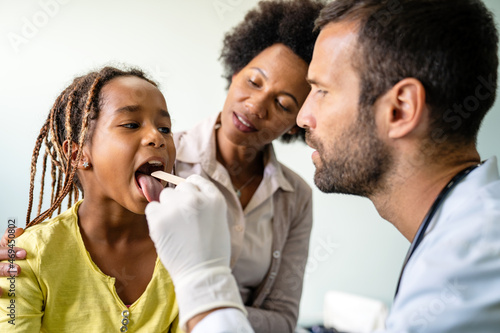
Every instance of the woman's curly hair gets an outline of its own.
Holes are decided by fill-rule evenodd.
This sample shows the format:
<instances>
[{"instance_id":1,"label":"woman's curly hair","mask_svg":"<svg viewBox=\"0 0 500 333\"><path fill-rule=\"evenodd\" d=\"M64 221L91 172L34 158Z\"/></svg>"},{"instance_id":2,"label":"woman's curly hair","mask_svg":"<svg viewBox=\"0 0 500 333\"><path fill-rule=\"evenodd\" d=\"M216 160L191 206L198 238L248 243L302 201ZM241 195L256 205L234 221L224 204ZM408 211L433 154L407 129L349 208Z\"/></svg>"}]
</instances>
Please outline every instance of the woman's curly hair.
<instances>
[{"instance_id":1,"label":"woman's curly hair","mask_svg":"<svg viewBox=\"0 0 500 333\"><path fill-rule=\"evenodd\" d=\"M266 48L278 43L284 44L308 64L311 60L315 41L319 32L314 30L314 23L321 10L325 5L323 0L273 0L269 1L260 1L257 7L247 13L243 21L224 36L223 46L220 58L224 68L224 76L228 82L228 88L231 83L231 77L242 69L255 57ZM285 142L290 142L298 138L305 139L305 132L302 128L296 135L284 134L281 139Z\"/></svg>"}]
</instances>

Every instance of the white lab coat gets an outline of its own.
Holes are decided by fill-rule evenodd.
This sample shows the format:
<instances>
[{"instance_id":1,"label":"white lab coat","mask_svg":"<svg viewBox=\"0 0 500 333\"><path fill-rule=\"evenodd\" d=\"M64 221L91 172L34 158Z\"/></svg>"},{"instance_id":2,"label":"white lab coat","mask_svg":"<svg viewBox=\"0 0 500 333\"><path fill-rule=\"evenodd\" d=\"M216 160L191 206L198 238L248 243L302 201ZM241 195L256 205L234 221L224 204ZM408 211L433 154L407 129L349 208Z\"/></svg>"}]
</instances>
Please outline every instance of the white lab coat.
<instances>
[{"instance_id":1,"label":"white lab coat","mask_svg":"<svg viewBox=\"0 0 500 333\"><path fill-rule=\"evenodd\" d=\"M456 333L465 333L476 332L487 333L500 332L500 180L496 158L494 156L472 172L451 191L429 225L424 239L409 261L403 274L399 291L387 320L386 329L378 333L412 333L416 332L437 333L451 332ZM235 309L226 309L212 313L198 324L192 333L242 333L253 332L243 313Z\"/></svg>"}]
</instances>

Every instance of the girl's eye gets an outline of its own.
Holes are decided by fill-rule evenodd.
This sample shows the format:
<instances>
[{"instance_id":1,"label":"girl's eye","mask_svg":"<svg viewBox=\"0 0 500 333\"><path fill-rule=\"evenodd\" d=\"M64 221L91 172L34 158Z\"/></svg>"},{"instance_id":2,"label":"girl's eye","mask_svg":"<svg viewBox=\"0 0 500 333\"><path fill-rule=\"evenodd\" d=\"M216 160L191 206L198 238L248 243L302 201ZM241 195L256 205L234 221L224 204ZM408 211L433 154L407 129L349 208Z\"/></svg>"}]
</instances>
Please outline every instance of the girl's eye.
<instances>
[{"instance_id":1,"label":"girl's eye","mask_svg":"<svg viewBox=\"0 0 500 333\"><path fill-rule=\"evenodd\" d=\"M131 129L135 129L139 127L139 125L135 123L130 123L122 125L122 127L128 128Z\"/></svg>"},{"instance_id":2,"label":"girl's eye","mask_svg":"<svg viewBox=\"0 0 500 333\"><path fill-rule=\"evenodd\" d=\"M161 127L158 129L161 133L165 134L169 134L171 133L171 129L168 127Z\"/></svg>"}]
</instances>

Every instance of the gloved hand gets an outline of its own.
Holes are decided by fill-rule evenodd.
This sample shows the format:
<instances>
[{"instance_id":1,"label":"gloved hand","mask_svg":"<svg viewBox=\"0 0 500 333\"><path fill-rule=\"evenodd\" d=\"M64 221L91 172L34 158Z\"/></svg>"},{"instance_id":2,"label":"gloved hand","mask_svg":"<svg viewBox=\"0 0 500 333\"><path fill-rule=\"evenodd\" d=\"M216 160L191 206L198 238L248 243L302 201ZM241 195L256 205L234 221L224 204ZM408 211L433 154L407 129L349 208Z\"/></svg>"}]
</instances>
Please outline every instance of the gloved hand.
<instances>
[{"instance_id":1,"label":"gloved hand","mask_svg":"<svg viewBox=\"0 0 500 333\"><path fill-rule=\"evenodd\" d=\"M186 322L194 316L206 311L222 307L235 307L246 313L234 278L229 267L230 255L230 238L227 221L227 207L224 198L214 184L198 175L192 175L174 189L166 188L160 193L160 202L150 202L146 208L146 215L149 227L149 232L161 261L170 274L174 284L180 315L180 325L185 329Z\"/></svg>"}]
</instances>

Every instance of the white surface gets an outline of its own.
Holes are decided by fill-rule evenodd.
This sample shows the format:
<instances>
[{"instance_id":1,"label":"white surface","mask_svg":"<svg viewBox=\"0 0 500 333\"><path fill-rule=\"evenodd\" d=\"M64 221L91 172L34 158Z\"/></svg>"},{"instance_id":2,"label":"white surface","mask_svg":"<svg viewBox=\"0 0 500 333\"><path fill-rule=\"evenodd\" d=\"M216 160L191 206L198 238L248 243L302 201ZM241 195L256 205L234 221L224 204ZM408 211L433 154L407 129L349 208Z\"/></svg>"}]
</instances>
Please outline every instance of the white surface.
<instances>
[{"instance_id":1,"label":"white surface","mask_svg":"<svg viewBox=\"0 0 500 333\"><path fill-rule=\"evenodd\" d=\"M330 291L326 293L324 303L324 326L330 328L334 328L341 331L356 333L366 333L371 332L377 329L383 329L385 326L385 320L387 316L388 310L385 304L379 301L369 298L347 293L335 291Z\"/></svg>"},{"instance_id":2,"label":"white surface","mask_svg":"<svg viewBox=\"0 0 500 333\"><path fill-rule=\"evenodd\" d=\"M43 5L54 1L24 0L0 0L0 63L2 67L2 79L0 83L0 110L2 118L2 127L0 131L0 230L5 230L8 217L17 217L19 226L24 226L28 198L30 158L37 134L56 97L71 81L74 76L107 63L125 63L139 66L149 71L155 80L160 82L173 118L174 130L187 129L198 121L221 108L225 97L225 82L221 77L222 70L218 60L224 33L241 20L248 9L254 6L256 0L164 0L130 1L66 0L56 7ZM365 199L339 195L326 195L314 188L314 224L299 321L304 324L321 322L324 293L333 289L379 299L388 304L391 302L400 268L408 243L391 225L380 218L370 202ZM301 175L313 186L312 178L314 171L310 158L311 150L302 144L280 145L275 146L279 159ZM500 121L500 111L497 103L486 119L479 137L479 149L483 158L500 154L498 125ZM18 45L18 53L11 42L13 34L23 37L26 42ZM495 0L487 0L487 4L500 15L500 4ZM39 25L30 31L26 22Z\"/></svg>"}]
</instances>

